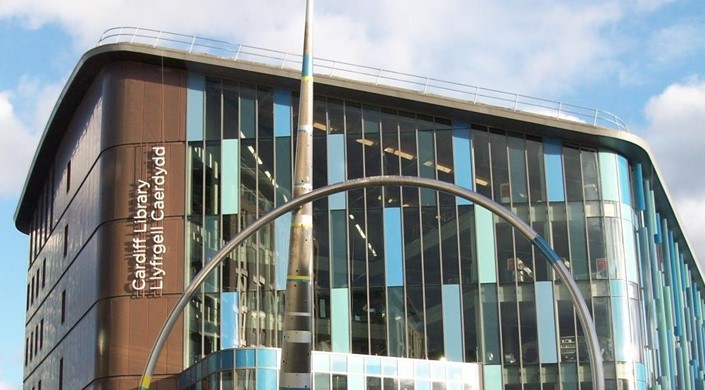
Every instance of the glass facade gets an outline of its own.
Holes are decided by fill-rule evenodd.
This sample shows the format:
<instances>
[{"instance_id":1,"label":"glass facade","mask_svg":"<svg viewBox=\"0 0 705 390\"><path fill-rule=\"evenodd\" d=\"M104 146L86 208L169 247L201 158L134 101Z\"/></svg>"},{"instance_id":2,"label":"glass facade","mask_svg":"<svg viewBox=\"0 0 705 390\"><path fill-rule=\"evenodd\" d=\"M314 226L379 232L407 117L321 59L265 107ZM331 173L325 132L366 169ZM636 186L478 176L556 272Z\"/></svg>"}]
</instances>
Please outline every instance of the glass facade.
<instances>
[{"instance_id":1,"label":"glass facade","mask_svg":"<svg viewBox=\"0 0 705 390\"><path fill-rule=\"evenodd\" d=\"M385 107L335 96L316 96L314 111L314 187L355 178L380 175L417 175L471 188L512 210L545 238L573 273L595 319L609 389L646 388L646 383L679 383L678 388L692 388L703 380L702 357L704 350L701 289L692 282L694 272L668 222L656 213L653 184L638 163L632 163L613 150L491 126L465 117L442 117L398 107ZM590 372L584 335L565 287L539 252L506 222L472 203L426 189L389 187L354 190L314 202L315 349L348 357L360 355L480 364L485 388L528 389L591 389ZM187 279L194 276L222 245L259 216L291 199L293 131L299 99L295 91L189 74L187 114ZM186 326L186 367L195 364L214 352L230 348L280 347L290 218L282 217L238 247L189 305ZM356 388L361 380L369 388L437 388L407 386L395 375L365 377L333 368L316 373L316 389ZM254 365L251 373L220 373L218 381L261 381L262 375Z\"/></svg>"}]
</instances>

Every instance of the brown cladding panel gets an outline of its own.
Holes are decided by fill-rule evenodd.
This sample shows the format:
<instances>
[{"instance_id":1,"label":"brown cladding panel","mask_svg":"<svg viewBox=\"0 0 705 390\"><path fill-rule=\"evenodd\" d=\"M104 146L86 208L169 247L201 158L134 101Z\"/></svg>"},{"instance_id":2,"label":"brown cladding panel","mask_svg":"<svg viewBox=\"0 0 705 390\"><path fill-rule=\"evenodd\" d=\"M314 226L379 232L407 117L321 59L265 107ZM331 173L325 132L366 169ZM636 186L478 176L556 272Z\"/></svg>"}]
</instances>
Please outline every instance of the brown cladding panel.
<instances>
[{"instance_id":1,"label":"brown cladding panel","mask_svg":"<svg viewBox=\"0 0 705 390\"><path fill-rule=\"evenodd\" d=\"M100 230L101 244L101 265L98 274L101 280L99 287L99 297L134 296L131 285L134 278L135 264L132 254L133 224L130 220L120 220L103 225ZM177 294L183 291L184 248L183 241L183 219L179 217L170 217L163 220L165 244L167 251L164 257L164 268L166 272L164 276L164 286L161 294Z\"/></svg>"},{"instance_id":2,"label":"brown cladding panel","mask_svg":"<svg viewBox=\"0 0 705 390\"><path fill-rule=\"evenodd\" d=\"M159 142L185 141L186 105L186 71L130 62L109 64L111 83L109 101L109 118L104 129L106 140L105 146Z\"/></svg>"},{"instance_id":3,"label":"brown cladding panel","mask_svg":"<svg viewBox=\"0 0 705 390\"><path fill-rule=\"evenodd\" d=\"M165 321L168 313L179 299L178 294L154 299L132 299L128 297L117 298L101 301L98 305L99 331L108 347L100 350L96 372L96 379L117 376L128 376L139 377L143 372L148 356L159 330ZM168 375L181 373L183 362L183 330L182 319L179 319L171 334L155 368L155 375Z\"/></svg>"},{"instance_id":4,"label":"brown cladding panel","mask_svg":"<svg viewBox=\"0 0 705 390\"><path fill-rule=\"evenodd\" d=\"M152 147L162 145L154 143L155 144L127 145L108 150L103 154L101 162L102 176L101 189L103 196L101 207L103 214L101 221L108 221L120 218L132 218L134 214L135 196L138 180L150 181L150 176L154 171L151 165L153 156ZM185 144L181 143L164 144L166 151L166 162L164 167L167 171L165 191L165 212L167 216L184 216L185 187L184 182L185 156Z\"/></svg>"}]
</instances>

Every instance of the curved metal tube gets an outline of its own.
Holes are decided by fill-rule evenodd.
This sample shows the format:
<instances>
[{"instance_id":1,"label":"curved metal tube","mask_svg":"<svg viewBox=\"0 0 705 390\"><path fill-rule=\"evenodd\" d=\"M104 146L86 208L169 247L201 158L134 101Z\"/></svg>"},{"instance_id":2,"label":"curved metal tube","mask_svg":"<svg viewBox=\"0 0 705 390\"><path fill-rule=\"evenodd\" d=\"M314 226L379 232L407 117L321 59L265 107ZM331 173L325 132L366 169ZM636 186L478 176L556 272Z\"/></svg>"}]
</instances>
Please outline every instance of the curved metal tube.
<instances>
[{"instance_id":1,"label":"curved metal tube","mask_svg":"<svg viewBox=\"0 0 705 390\"><path fill-rule=\"evenodd\" d=\"M182 296L170 313L159 333L151 350L140 384L139 390L145 390L149 388L156 363L169 335L179 316L198 289L209 275L226 257L229 253L257 231L280 216L305 204L335 193L368 187L383 186L400 186L421 187L451 194L471 201L493 212L508 222L523 235L532 242L545 257L564 282L570 293L571 300L575 307L582 327L587 338L588 351L590 359L593 388L597 390L604 390L604 371L596 329L585 301L575 281L568 270L555 252L538 233L513 213L494 201L476 192L448 183L436 180L417 177L395 176L377 176L351 180L319 188L298 197L272 210L244 229L228 242L196 276L185 289Z\"/></svg>"}]
</instances>

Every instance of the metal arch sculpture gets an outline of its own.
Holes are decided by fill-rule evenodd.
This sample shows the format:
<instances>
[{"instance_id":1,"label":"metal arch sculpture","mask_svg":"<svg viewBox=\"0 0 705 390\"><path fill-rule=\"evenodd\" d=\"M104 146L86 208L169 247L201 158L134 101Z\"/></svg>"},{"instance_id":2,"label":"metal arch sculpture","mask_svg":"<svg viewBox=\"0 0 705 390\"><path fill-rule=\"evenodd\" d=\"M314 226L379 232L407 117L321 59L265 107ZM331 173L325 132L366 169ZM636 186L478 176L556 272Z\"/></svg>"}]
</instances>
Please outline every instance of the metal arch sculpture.
<instances>
[{"instance_id":1,"label":"metal arch sculpture","mask_svg":"<svg viewBox=\"0 0 705 390\"><path fill-rule=\"evenodd\" d=\"M365 178L355 179L319 188L298 197L272 210L244 229L228 242L196 276L184 291L182 296L171 311L159 333L152 348L138 390L149 390L153 373L157 360L176 321L197 290L215 268L237 247L258 230L282 215L291 211L305 204L332 194L356 189L379 186L406 186L427 188L451 194L471 201L491 211L508 222L531 242L544 256L566 285L586 336L592 375L593 389L604 390L604 371L596 329L586 303L569 271L555 252L540 235L513 213L494 201L476 192L448 183L426 178L399 176L376 176Z\"/></svg>"}]
</instances>

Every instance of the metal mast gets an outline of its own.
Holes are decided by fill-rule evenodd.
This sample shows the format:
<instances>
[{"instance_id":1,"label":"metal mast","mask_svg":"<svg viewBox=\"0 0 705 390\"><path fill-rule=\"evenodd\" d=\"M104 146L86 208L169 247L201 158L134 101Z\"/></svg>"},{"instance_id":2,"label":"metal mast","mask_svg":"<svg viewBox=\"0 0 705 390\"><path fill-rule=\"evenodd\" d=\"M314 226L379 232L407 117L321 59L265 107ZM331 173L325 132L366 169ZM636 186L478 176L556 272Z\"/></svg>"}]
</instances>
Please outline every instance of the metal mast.
<instances>
[{"instance_id":1,"label":"metal mast","mask_svg":"<svg viewBox=\"0 0 705 390\"><path fill-rule=\"evenodd\" d=\"M312 293L313 283L312 207L310 202L293 211L290 239L290 253L288 266L284 316L284 327L279 384L280 389L312 389L311 366L313 307ZM313 0L307 0L303 52L296 152L295 157L293 194L295 198L312 191L313 157L313 68L312 45L312 24Z\"/></svg>"}]
</instances>

